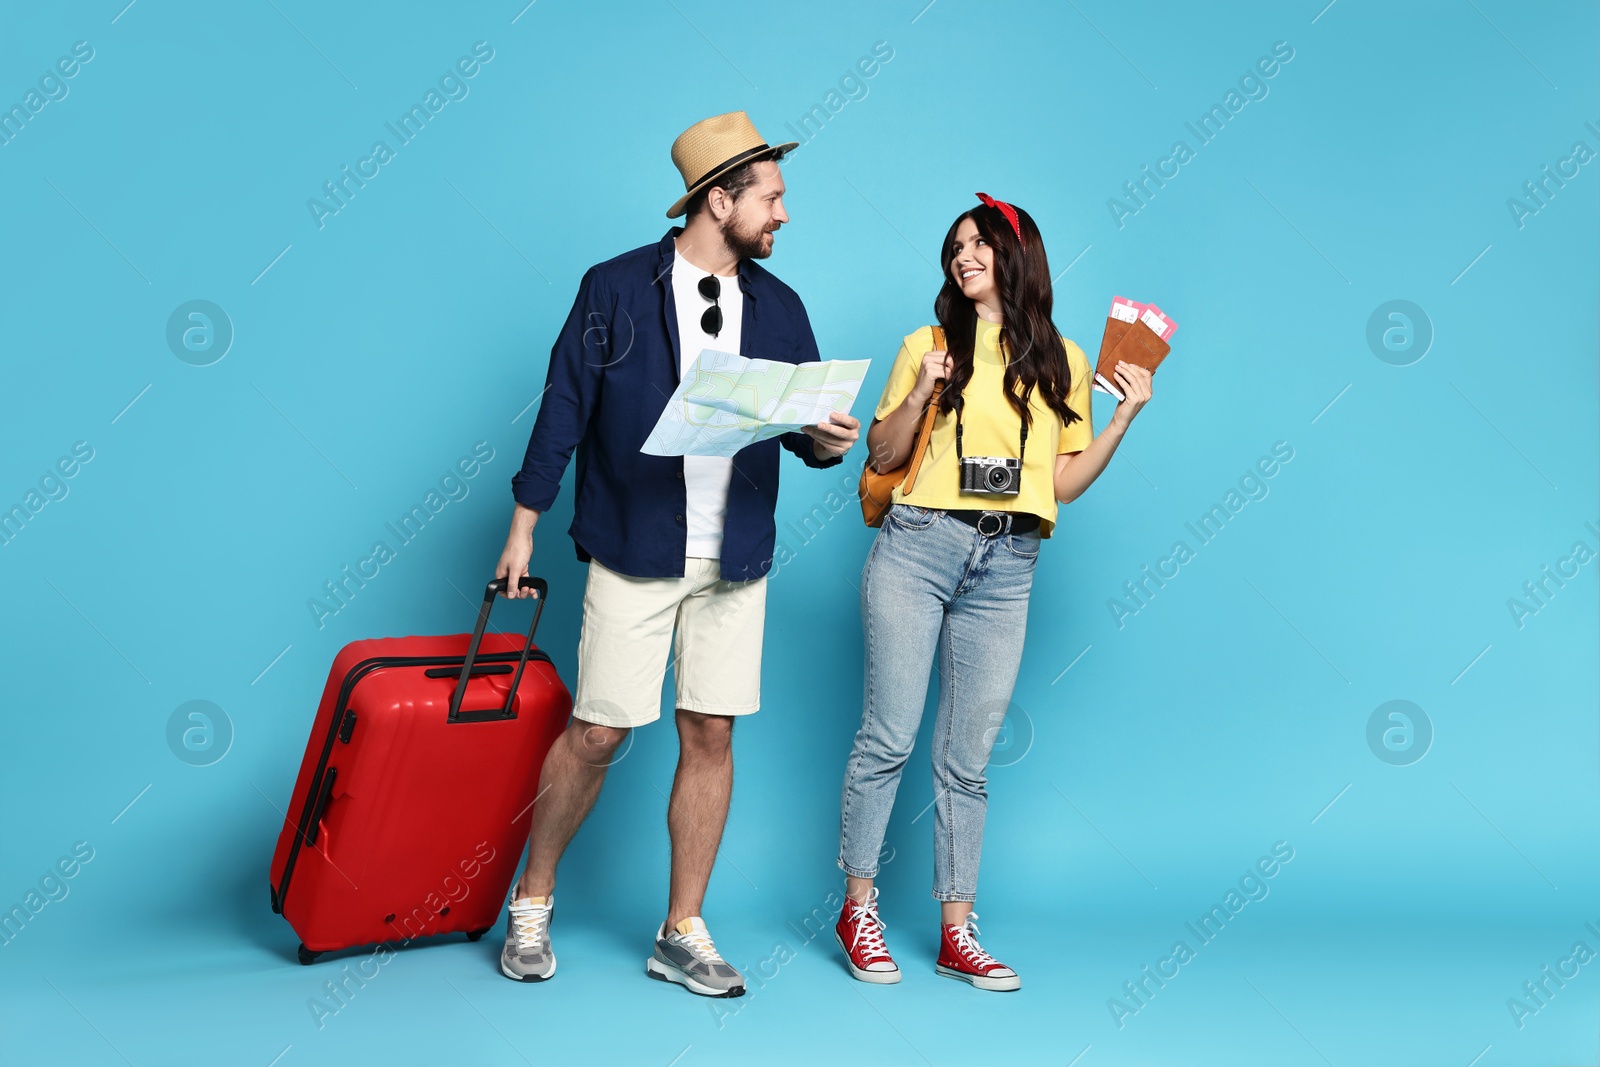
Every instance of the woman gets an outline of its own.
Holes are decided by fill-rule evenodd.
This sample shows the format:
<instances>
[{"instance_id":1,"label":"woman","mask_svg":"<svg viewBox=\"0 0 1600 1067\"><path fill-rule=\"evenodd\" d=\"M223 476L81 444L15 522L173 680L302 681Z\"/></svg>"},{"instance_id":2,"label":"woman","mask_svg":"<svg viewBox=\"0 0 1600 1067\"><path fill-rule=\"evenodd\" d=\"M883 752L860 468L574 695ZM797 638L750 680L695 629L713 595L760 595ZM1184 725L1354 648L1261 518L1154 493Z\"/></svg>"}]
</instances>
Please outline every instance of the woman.
<instances>
[{"instance_id":1,"label":"woman","mask_svg":"<svg viewBox=\"0 0 1600 1067\"><path fill-rule=\"evenodd\" d=\"M957 217L942 245L943 284L934 305L949 348L934 348L932 326L906 336L867 435L874 468L888 472L908 459L936 382L945 381L926 454L910 495L898 487L862 572L861 601L866 647L864 710L844 778L839 865L847 875L847 896L835 930L853 977L873 983L897 983L901 975L885 943L873 879L900 776L917 734L936 650L940 675L940 697L933 739L935 862L933 896L941 902L941 944L936 971L984 989L1017 990L1021 978L979 947L973 910L986 806L985 771L1019 668L1031 584L1041 540L1052 534L1058 505L1077 499L1104 470L1132 420L1151 396L1150 374L1140 367L1120 363L1115 374L1126 398L1098 437L1090 424L1090 369L1083 351L1054 330L1050 271L1039 231L1027 212L978 193L983 203Z\"/></svg>"}]
</instances>

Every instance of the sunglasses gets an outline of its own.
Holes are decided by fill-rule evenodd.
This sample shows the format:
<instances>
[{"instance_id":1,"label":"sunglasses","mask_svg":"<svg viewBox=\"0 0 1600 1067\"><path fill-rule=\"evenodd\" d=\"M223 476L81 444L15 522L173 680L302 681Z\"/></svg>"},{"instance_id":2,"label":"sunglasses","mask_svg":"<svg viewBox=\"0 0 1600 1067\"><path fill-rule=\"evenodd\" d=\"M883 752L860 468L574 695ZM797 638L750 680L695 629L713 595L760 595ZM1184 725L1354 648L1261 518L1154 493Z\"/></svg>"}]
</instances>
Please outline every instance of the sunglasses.
<instances>
[{"instance_id":1,"label":"sunglasses","mask_svg":"<svg viewBox=\"0 0 1600 1067\"><path fill-rule=\"evenodd\" d=\"M698 282L698 291L706 299L712 301L712 306L706 309L701 318L701 328L704 333L714 337L718 335L723 324L723 315L718 303L720 296L720 279L714 275L707 275Z\"/></svg>"}]
</instances>

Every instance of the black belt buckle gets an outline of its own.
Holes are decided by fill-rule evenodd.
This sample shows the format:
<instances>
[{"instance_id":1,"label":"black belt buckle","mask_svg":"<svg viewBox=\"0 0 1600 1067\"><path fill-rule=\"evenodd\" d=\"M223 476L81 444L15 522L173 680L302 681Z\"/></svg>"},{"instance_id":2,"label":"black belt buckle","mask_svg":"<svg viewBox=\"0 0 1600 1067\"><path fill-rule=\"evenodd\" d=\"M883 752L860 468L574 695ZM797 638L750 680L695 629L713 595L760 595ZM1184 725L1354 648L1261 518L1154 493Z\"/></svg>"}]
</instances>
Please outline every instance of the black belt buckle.
<instances>
[{"instance_id":1,"label":"black belt buckle","mask_svg":"<svg viewBox=\"0 0 1600 1067\"><path fill-rule=\"evenodd\" d=\"M986 511L979 516L976 527L980 535L991 538L999 536L1005 530L1007 523L1006 514L1002 512ZM992 521L993 525L992 529L987 526Z\"/></svg>"}]
</instances>

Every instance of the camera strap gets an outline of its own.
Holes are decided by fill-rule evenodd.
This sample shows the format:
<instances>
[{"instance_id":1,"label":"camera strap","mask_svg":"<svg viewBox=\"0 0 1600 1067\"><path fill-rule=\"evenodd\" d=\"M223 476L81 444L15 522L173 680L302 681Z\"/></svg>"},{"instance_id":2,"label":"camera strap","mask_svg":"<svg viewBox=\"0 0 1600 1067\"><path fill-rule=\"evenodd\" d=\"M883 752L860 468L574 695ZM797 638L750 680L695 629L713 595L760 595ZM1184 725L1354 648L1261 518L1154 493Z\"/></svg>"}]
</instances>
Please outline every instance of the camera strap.
<instances>
[{"instance_id":1,"label":"camera strap","mask_svg":"<svg viewBox=\"0 0 1600 1067\"><path fill-rule=\"evenodd\" d=\"M957 397L955 402L956 416L956 451L959 465L963 459L962 442L963 429L962 422L962 411L964 404L964 397ZM1019 464L1023 463L1025 458L1025 447L1028 431L1027 425L1019 421L1020 426L1019 445Z\"/></svg>"}]
</instances>

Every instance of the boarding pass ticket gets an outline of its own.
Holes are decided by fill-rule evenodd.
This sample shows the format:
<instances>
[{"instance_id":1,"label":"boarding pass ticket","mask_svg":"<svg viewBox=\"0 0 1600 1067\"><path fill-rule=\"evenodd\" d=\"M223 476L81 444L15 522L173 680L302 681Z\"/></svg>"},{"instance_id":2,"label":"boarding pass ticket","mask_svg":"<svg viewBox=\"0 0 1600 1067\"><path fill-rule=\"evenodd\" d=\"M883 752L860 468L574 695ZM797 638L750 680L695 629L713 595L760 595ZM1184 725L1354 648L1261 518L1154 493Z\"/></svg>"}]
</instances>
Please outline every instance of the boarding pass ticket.
<instances>
[{"instance_id":1,"label":"boarding pass ticket","mask_svg":"<svg viewBox=\"0 0 1600 1067\"><path fill-rule=\"evenodd\" d=\"M1142 303L1119 296L1115 296L1108 314L1110 318L1130 323L1142 321L1162 340L1170 341L1178 325L1155 305Z\"/></svg>"},{"instance_id":2,"label":"boarding pass ticket","mask_svg":"<svg viewBox=\"0 0 1600 1067\"><path fill-rule=\"evenodd\" d=\"M1142 305L1117 295L1113 300L1109 314L1110 318L1130 323L1137 321Z\"/></svg>"},{"instance_id":3,"label":"boarding pass ticket","mask_svg":"<svg viewBox=\"0 0 1600 1067\"><path fill-rule=\"evenodd\" d=\"M1149 327L1158 337L1165 341L1169 341L1176 330L1177 324L1163 313L1159 308L1152 304L1144 304L1138 319Z\"/></svg>"}]
</instances>

